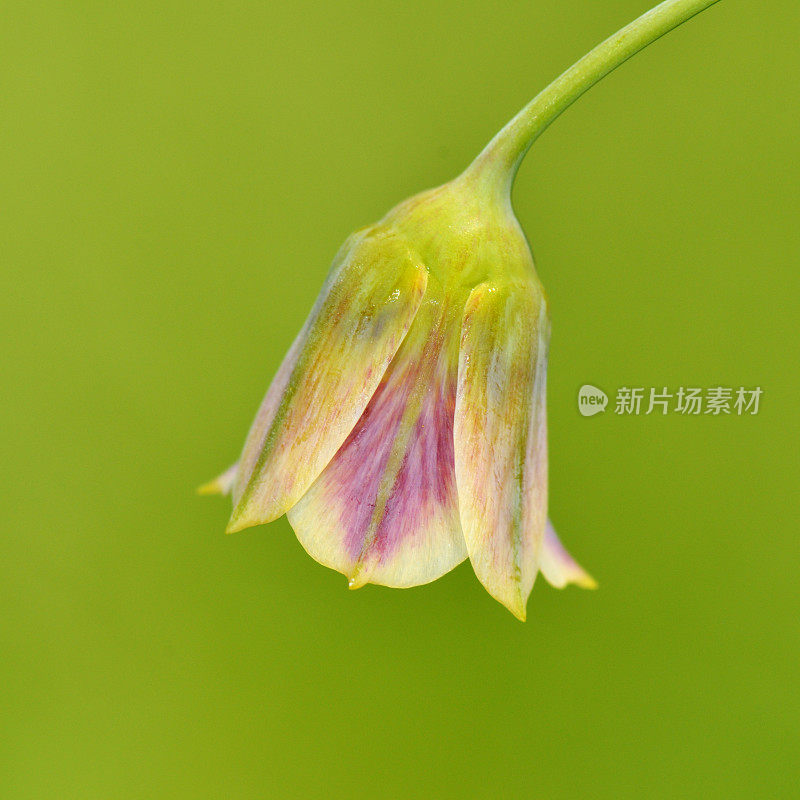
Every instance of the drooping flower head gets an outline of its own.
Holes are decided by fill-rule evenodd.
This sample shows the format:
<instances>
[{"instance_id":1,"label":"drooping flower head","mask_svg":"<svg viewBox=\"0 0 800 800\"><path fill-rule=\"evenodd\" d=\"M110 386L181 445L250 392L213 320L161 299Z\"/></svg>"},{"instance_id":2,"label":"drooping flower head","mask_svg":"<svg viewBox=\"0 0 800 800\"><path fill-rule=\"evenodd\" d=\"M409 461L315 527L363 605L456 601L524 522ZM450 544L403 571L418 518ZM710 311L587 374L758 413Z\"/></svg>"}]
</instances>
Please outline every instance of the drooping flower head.
<instances>
[{"instance_id":1,"label":"drooping flower head","mask_svg":"<svg viewBox=\"0 0 800 800\"><path fill-rule=\"evenodd\" d=\"M624 59L611 38L579 62L514 118L459 178L401 203L378 222L351 235L335 257L320 296L272 382L250 430L238 462L203 490L232 494L234 506L228 532L268 522L286 514L304 548L316 560L345 574L352 589L370 582L403 588L433 581L468 558L482 585L522 620L527 599L539 570L554 586L595 584L562 547L547 519L547 441L545 392L550 325L546 297L509 199L518 163L536 136L580 93ZM663 13L671 13L672 28L690 8L711 3L669 0L615 36L638 36L638 50L665 31ZM606 59L587 83L585 62L600 52Z\"/></svg>"}]
</instances>

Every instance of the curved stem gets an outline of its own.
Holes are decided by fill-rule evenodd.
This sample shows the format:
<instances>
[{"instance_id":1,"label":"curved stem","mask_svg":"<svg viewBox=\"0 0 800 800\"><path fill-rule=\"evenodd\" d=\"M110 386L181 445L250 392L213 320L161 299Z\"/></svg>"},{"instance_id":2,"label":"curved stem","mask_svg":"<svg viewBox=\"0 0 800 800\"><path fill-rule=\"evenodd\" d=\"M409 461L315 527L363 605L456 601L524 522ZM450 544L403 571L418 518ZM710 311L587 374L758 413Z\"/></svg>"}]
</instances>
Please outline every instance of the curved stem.
<instances>
[{"instance_id":1,"label":"curved stem","mask_svg":"<svg viewBox=\"0 0 800 800\"><path fill-rule=\"evenodd\" d=\"M529 103L496 135L465 172L465 176L476 178L490 189L508 196L521 161L535 140L573 102L602 78L643 48L719 0L665 0L598 45L563 73Z\"/></svg>"}]
</instances>

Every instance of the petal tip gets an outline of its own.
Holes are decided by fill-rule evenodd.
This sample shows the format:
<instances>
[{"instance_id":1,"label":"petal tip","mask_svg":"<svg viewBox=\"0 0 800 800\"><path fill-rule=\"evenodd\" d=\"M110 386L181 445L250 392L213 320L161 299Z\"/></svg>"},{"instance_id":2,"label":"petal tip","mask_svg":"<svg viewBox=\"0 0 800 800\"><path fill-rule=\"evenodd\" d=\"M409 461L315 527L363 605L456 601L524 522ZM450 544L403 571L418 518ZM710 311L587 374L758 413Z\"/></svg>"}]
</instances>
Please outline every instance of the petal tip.
<instances>
[{"instance_id":1,"label":"petal tip","mask_svg":"<svg viewBox=\"0 0 800 800\"><path fill-rule=\"evenodd\" d=\"M215 479L211 481L196 487L195 491L197 495L204 496L219 495L224 494L219 484L218 479Z\"/></svg>"},{"instance_id":2,"label":"petal tip","mask_svg":"<svg viewBox=\"0 0 800 800\"><path fill-rule=\"evenodd\" d=\"M235 509L226 527L225 532L227 534L231 534L239 532L243 530L261 524L258 520L253 519L242 513L237 513L238 509Z\"/></svg>"},{"instance_id":3,"label":"petal tip","mask_svg":"<svg viewBox=\"0 0 800 800\"><path fill-rule=\"evenodd\" d=\"M554 588L562 589L571 584L586 589L598 589L598 583L569 553L560 541L550 520L547 520L540 569L544 577Z\"/></svg>"},{"instance_id":4,"label":"petal tip","mask_svg":"<svg viewBox=\"0 0 800 800\"><path fill-rule=\"evenodd\" d=\"M583 574L575 578L574 582L578 587L589 590L595 590L599 588L598 582L588 573L584 572Z\"/></svg>"},{"instance_id":5,"label":"petal tip","mask_svg":"<svg viewBox=\"0 0 800 800\"><path fill-rule=\"evenodd\" d=\"M258 495L254 496L246 489L244 494L234 507L226 531L228 533L233 533L247 528L270 523L281 517L287 511L284 507L275 503L270 499Z\"/></svg>"},{"instance_id":6,"label":"petal tip","mask_svg":"<svg viewBox=\"0 0 800 800\"><path fill-rule=\"evenodd\" d=\"M348 590L356 590L366 585L369 581L369 577L364 570L357 566L356 568L348 578Z\"/></svg>"},{"instance_id":7,"label":"petal tip","mask_svg":"<svg viewBox=\"0 0 800 800\"><path fill-rule=\"evenodd\" d=\"M502 605L516 617L520 622L526 622L526 616L527 596L525 596L521 586L515 583L502 586L496 585L491 588L483 580L479 578L484 587L490 595L494 599Z\"/></svg>"},{"instance_id":8,"label":"petal tip","mask_svg":"<svg viewBox=\"0 0 800 800\"><path fill-rule=\"evenodd\" d=\"M199 495L228 495L232 490L238 470L238 462L230 467L224 472L216 477L212 480L198 487L195 492Z\"/></svg>"}]
</instances>

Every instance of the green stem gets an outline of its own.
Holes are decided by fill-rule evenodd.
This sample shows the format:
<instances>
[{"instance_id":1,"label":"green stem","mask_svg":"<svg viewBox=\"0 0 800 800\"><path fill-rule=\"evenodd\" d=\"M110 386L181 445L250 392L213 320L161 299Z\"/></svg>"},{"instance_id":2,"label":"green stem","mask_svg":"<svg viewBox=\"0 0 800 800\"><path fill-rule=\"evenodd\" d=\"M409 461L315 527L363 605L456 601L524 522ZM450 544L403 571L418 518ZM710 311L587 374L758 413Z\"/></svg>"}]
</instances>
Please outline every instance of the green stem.
<instances>
[{"instance_id":1,"label":"green stem","mask_svg":"<svg viewBox=\"0 0 800 800\"><path fill-rule=\"evenodd\" d=\"M465 174L486 185L487 189L509 196L515 175L523 158L533 143L550 124L579 97L602 78L643 48L719 0L665 0L598 45L563 73L521 110L491 141L470 166Z\"/></svg>"}]
</instances>

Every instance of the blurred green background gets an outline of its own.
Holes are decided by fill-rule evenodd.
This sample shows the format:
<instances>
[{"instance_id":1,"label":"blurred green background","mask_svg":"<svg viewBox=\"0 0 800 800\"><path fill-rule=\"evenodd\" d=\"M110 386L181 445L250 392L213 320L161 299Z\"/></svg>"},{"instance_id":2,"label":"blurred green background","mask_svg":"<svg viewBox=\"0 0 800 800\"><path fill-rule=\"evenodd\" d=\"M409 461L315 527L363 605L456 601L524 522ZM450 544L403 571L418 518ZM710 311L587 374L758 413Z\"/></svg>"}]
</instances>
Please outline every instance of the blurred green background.
<instances>
[{"instance_id":1,"label":"blurred green background","mask_svg":"<svg viewBox=\"0 0 800 800\"><path fill-rule=\"evenodd\" d=\"M798 100L800 7L792 0L756 5L725 0L635 58L582 99L537 143L520 172L514 201L550 296L553 324L549 393L552 515L567 545L600 581L599 592L556 591L537 581L523 626L483 591L466 564L432 585L412 590L346 590L345 580L307 558L285 521L226 538L227 500L196 498L194 488L234 460L265 388L313 301L333 254L348 233L412 193L454 177L516 109L584 51L646 9L642 0L487 2L13 2L0 11L0 194L3 550L0 571L0 794L1 798L513 797L796 797L798 776L799 539L798 376ZM619 386L762 386L761 413L747 417L578 416L575 392L588 381L613 394Z\"/></svg>"}]
</instances>

